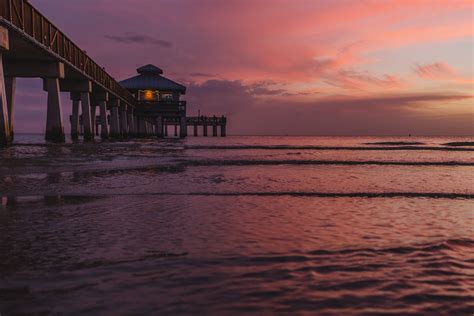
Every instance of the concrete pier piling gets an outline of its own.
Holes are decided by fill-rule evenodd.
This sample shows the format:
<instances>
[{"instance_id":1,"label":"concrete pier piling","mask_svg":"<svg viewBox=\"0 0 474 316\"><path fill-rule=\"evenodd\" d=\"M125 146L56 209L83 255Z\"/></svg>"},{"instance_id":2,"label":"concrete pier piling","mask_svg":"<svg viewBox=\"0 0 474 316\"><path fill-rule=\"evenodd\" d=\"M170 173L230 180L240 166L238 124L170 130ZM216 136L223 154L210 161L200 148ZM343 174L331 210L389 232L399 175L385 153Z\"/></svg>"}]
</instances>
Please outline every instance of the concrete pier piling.
<instances>
[{"instance_id":1,"label":"concrete pier piling","mask_svg":"<svg viewBox=\"0 0 474 316\"><path fill-rule=\"evenodd\" d=\"M218 135L217 130L217 125L213 125L212 129L213 131L213 137L217 137L217 133Z\"/></svg>"},{"instance_id":2,"label":"concrete pier piling","mask_svg":"<svg viewBox=\"0 0 474 316\"><path fill-rule=\"evenodd\" d=\"M9 48L8 35L8 31L4 28L0 26L0 34L2 35L0 38L0 101L0 146L9 146L12 142L12 138L9 117L9 113L8 109L6 92L5 85L5 79L3 63L3 51L8 50Z\"/></svg>"},{"instance_id":3,"label":"concrete pier piling","mask_svg":"<svg viewBox=\"0 0 474 316\"><path fill-rule=\"evenodd\" d=\"M65 142L65 137L63 124L62 111L62 107L60 95L59 80L58 78L46 78L46 86L48 94L47 110L46 131L45 140L53 142Z\"/></svg>"},{"instance_id":4,"label":"concrete pier piling","mask_svg":"<svg viewBox=\"0 0 474 316\"><path fill-rule=\"evenodd\" d=\"M147 131L145 118L141 117L139 117L139 136L142 137L146 137Z\"/></svg>"},{"instance_id":5,"label":"concrete pier piling","mask_svg":"<svg viewBox=\"0 0 474 316\"><path fill-rule=\"evenodd\" d=\"M93 139L96 135L97 136L97 123L96 116L97 118L96 111L97 107L95 104L95 100L93 100L93 96L91 96L91 109L90 107L91 122L92 126L91 124Z\"/></svg>"},{"instance_id":6,"label":"concrete pier piling","mask_svg":"<svg viewBox=\"0 0 474 316\"><path fill-rule=\"evenodd\" d=\"M203 125L203 136L207 137L208 135L208 130L207 125Z\"/></svg>"},{"instance_id":7,"label":"concrete pier piling","mask_svg":"<svg viewBox=\"0 0 474 316\"><path fill-rule=\"evenodd\" d=\"M198 135L198 125L195 125L193 126L194 130L194 136L197 137Z\"/></svg>"},{"instance_id":8,"label":"concrete pier piling","mask_svg":"<svg viewBox=\"0 0 474 316\"><path fill-rule=\"evenodd\" d=\"M12 77L5 77L5 82L6 96L8 112L9 120L10 133L12 141L13 141L14 137L14 108L15 104L16 82L16 78Z\"/></svg>"},{"instance_id":9,"label":"concrete pier piling","mask_svg":"<svg viewBox=\"0 0 474 316\"><path fill-rule=\"evenodd\" d=\"M180 119L180 138L183 138L187 137L187 127L186 116L181 116Z\"/></svg>"},{"instance_id":10,"label":"concrete pier piling","mask_svg":"<svg viewBox=\"0 0 474 316\"><path fill-rule=\"evenodd\" d=\"M163 121L161 116L158 116L156 119L156 129L158 139L163 137Z\"/></svg>"},{"instance_id":11,"label":"concrete pier piling","mask_svg":"<svg viewBox=\"0 0 474 316\"><path fill-rule=\"evenodd\" d=\"M128 133L130 137L135 137L136 133L135 129L134 118L133 108L130 107L128 110L127 116L128 122Z\"/></svg>"},{"instance_id":12,"label":"concrete pier piling","mask_svg":"<svg viewBox=\"0 0 474 316\"><path fill-rule=\"evenodd\" d=\"M93 134L91 116L90 96L90 92L81 92L80 96L81 96L82 118L83 127L84 131L83 130L84 140L87 141L91 141L94 139Z\"/></svg>"},{"instance_id":13,"label":"concrete pier piling","mask_svg":"<svg viewBox=\"0 0 474 316\"><path fill-rule=\"evenodd\" d=\"M108 104L109 104L111 114L110 117L110 137L113 138L119 138L120 136L120 127L119 114L120 100L115 98L110 100Z\"/></svg>"},{"instance_id":14,"label":"concrete pier piling","mask_svg":"<svg viewBox=\"0 0 474 316\"><path fill-rule=\"evenodd\" d=\"M70 94L70 98L72 101L72 105L71 126L71 139L74 140L78 140L80 132L79 115L79 110L81 97L79 93L72 93Z\"/></svg>"},{"instance_id":15,"label":"concrete pier piling","mask_svg":"<svg viewBox=\"0 0 474 316\"><path fill-rule=\"evenodd\" d=\"M127 105L125 104L121 104L119 109L120 111L120 131L123 138L127 138L128 136L128 126L127 109Z\"/></svg>"},{"instance_id":16,"label":"concrete pier piling","mask_svg":"<svg viewBox=\"0 0 474 316\"><path fill-rule=\"evenodd\" d=\"M100 115L101 125L101 137L103 140L109 138L109 131L107 119L107 101L105 100L103 100L99 102Z\"/></svg>"}]
</instances>

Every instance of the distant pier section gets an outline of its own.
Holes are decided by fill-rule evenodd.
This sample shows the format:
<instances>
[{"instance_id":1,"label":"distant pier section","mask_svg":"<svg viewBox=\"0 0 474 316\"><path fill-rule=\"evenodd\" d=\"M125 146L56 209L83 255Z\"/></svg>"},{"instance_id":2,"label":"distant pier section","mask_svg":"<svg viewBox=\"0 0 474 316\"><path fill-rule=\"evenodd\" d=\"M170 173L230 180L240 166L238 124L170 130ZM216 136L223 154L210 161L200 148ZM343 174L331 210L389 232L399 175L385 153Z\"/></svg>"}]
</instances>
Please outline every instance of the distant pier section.
<instances>
[{"instance_id":1,"label":"distant pier section","mask_svg":"<svg viewBox=\"0 0 474 316\"><path fill-rule=\"evenodd\" d=\"M72 109L71 122L71 138L75 140L82 136L85 141L93 141L98 134L102 139L140 137L165 137L169 135L168 127L174 128L174 136L184 137L188 136L188 126L193 127L195 137L199 126L203 128L202 136L208 136L208 127L212 128L213 136L217 136L217 129L220 128L221 136L226 136L227 119L222 116L212 116L186 117L187 103L180 98L186 91L185 87L162 76L163 71L156 66L147 65L138 69L138 76L118 82L100 66L91 59L84 50L80 48L26 0L0 0L0 146L7 146L12 143L14 135L14 121L16 78L43 78L43 88L48 94L46 108L45 139L54 142L64 142L65 138L61 97L61 92L69 93Z\"/></svg>"}]
</instances>

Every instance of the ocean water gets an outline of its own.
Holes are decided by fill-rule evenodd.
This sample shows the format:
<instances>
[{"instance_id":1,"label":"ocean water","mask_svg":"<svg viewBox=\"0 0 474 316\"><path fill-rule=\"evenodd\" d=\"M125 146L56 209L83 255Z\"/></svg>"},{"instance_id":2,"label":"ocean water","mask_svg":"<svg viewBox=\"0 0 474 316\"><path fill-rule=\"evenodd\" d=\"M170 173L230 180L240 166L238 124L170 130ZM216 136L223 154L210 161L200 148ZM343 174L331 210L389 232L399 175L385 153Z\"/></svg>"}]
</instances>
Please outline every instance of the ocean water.
<instances>
[{"instance_id":1,"label":"ocean water","mask_svg":"<svg viewBox=\"0 0 474 316\"><path fill-rule=\"evenodd\" d=\"M473 138L437 137L242 137L123 141L88 144L45 145L41 135L16 135L16 146L0 150L0 315L99 314L109 315L178 314L209 315L247 314L396 315L405 314L474 315L474 146L446 146L449 142L473 142Z\"/></svg>"}]
</instances>

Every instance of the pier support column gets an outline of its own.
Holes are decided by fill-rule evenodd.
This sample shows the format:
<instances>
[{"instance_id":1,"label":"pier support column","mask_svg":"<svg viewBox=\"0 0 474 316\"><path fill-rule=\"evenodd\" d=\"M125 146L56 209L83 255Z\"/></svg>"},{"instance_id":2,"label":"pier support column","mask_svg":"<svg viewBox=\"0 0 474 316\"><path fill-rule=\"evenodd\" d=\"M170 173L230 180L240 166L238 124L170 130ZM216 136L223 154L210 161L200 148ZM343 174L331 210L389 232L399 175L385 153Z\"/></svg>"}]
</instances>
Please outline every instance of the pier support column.
<instances>
[{"instance_id":1,"label":"pier support column","mask_svg":"<svg viewBox=\"0 0 474 316\"><path fill-rule=\"evenodd\" d=\"M165 124L164 127L164 136L167 137L168 135L168 125Z\"/></svg>"},{"instance_id":2,"label":"pier support column","mask_svg":"<svg viewBox=\"0 0 474 316\"><path fill-rule=\"evenodd\" d=\"M226 137L226 125L221 125L221 137Z\"/></svg>"},{"instance_id":3,"label":"pier support column","mask_svg":"<svg viewBox=\"0 0 474 316\"><path fill-rule=\"evenodd\" d=\"M92 127L91 114L90 109L91 111L90 100L90 93L88 92L82 92L80 93L82 112L82 116L84 141L92 141L93 139Z\"/></svg>"},{"instance_id":4,"label":"pier support column","mask_svg":"<svg viewBox=\"0 0 474 316\"><path fill-rule=\"evenodd\" d=\"M120 100L118 99L113 99L109 101L110 113L111 111L110 120L110 137L115 138L119 138L120 136L119 112Z\"/></svg>"},{"instance_id":5,"label":"pier support column","mask_svg":"<svg viewBox=\"0 0 474 316\"><path fill-rule=\"evenodd\" d=\"M194 136L197 137L198 135L198 125L195 124L194 127Z\"/></svg>"},{"instance_id":6,"label":"pier support column","mask_svg":"<svg viewBox=\"0 0 474 316\"><path fill-rule=\"evenodd\" d=\"M129 107L127 115L128 115L128 132L130 137L134 137L136 133L135 128L134 118L133 109L132 107Z\"/></svg>"},{"instance_id":7,"label":"pier support column","mask_svg":"<svg viewBox=\"0 0 474 316\"><path fill-rule=\"evenodd\" d=\"M178 126L176 123L174 126L174 136L177 137L178 135Z\"/></svg>"},{"instance_id":8,"label":"pier support column","mask_svg":"<svg viewBox=\"0 0 474 316\"><path fill-rule=\"evenodd\" d=\"M127 111L127 104L122 104L120 107L120 124L122 137L126 138L127 136L128 138L128 130Z\"/></svg>"},{"instance_id":9,"label":"pier support column","mask_svg":"<svg viewBox=\"0 0 474 316\"><path fill-rule=\"evenodd\" d=\"M109 131L107 119L107 101L105 100L99 102L100 115L101 123L101 137L103 140L109 138Z\"/></svg>"},{"instance_id":10,"label":"pier support column","mask_svg":"<svg viewBox=\"0 0 474 316\"><path fill-rule=\"evenodd\" d=\"M217 125L213 125L212 127L213 133L213 137L217 137L218 136L217 133L218 135L217 129Z\"/></svg>"},{"instance_id":11,"label":"pier support column","mask_svg":"<svg viewBox=\"0 0 474 316\"><path fill-rule=\"evenodd\" d=\"M9 50L9 40L8 31L5 27L0 27L0 147L7 146L11 145L12 140L7 100L5 85L5 81L3 61L3 52Z\"/></svg>"},{"instance_id":12,"label":"pier support column","mask_svg":"<svg viewBox=\"0 0 474 316\"><path fill-rule=\"evenodd\" d=\"M203 136L207 137L208 135L208 130L207 125L203 125Z\"/></svg>"},{"instance_id":13,"label":"pier support column","mask_svg":"<svg viewBox=\"0 0 474 316\"><path fill-rule=\"evenodd\" d=\"M78 140L79 135L80 131L79 122L79 109L81 97L79 93L71 93L70 98L72 101L72 105L71 126L71 139L74 140Z\"/></svg>"},{"instance_id":14,"label":"pier support column","mask_svg":"<svg viewBox=\"0 0 474 316\"><path fill-rule=\"evenodd\" d=\"M139 136L142 137L146 137L147 133L146 127L146 123L145 118L141 117L139 119Z\"/></svg>"},{"instance_id":15,"label":"pier support column","mask_svg":"<svg viewBox=\"0 0 474 316\"><path fill-rule=\"evenodd\" d=\"M163 137L163 124L162 117L160 116L158 116L155 121L156 121L156 131L158 139Z\"/></svg>"},{"instance_id":16,"label":"pier support column","mask_svg":"<svg viewBox=\"0 0 474 316\"><path fill-rule=\"evenodd\" d=\"M187 137L187 127L186 116L181 116L180 119L180 138L183 138Z\"/></svg>"},{"instance_id":17,"label":"pier support column","mask_svg":"<svg viewBox=\"0 0 474 316\"><path fill-rule=\"evenodd\" d=\"M46 78L46 86L48 94L47 111L46 130L46 134L45 138L47 141L58 142L64 142L65 138L64 131L62 115L62 108L60 95L59 78Z\"/></svg>"},{"instance_id":18,"label":"pier support column","mask_svg":"<svg viewBox=\"0 0 474 316\"><path fill-rule=\"evenodd\" d=\"M91 107L91 120L92 126L91 124L92 130L92 134L94 138L95 135L96 137L98 132L97 130L97 126L96 121L97 123L96 116L96 110L97 106L95 103L95 101L93 101Z\"/></svg>"},{"instance_id":19,"label":"pier support column","mask_svg":"<svg viewBox=\"0 0 474 316\"><path fill-rule=\"evenodd\" d=\"M12 77L6 77L5 80L6 97L7 103L8 112L9 120L10 133L12 141L13 141L14 137L14 111L16 87L16 78Z\"/></svg>"},{"instance_id":20,"label":"pier support column","mask_svg":"<svg viewBox=\"0 0 474 316\"><path fill-rule=\"evenodd\" d=\"M139 136L139 127L138 116L134 115L134 126L135 136Z\"/></svg>"}]
</instances>

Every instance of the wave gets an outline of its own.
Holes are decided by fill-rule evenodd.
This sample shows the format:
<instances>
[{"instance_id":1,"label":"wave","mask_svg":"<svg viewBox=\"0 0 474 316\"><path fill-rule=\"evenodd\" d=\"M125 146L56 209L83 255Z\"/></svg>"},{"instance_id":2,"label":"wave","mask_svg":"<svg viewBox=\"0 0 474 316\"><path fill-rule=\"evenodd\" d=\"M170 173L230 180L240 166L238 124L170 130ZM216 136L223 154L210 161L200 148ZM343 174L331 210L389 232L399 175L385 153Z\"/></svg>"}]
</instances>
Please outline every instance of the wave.
<instances>
[{"instance_id":1,"label":"wave","mask_svg":"<svg viewBox=\"0 0 474 316\"><path fill-rule=\"evenodd\" d=\"M360 255L365 257L369 256L392 255L409 255L414 253L419 254L425 253L433 255L447 251L457 251L464 249L474 249L474 239L466 238L461 238L457 239L450 239L436 242L393 247L369 247L361 248L325 249L317 249L302 253L289 255L279 254L264 256L259 256L227 258L232 261L245 261L257 264L298 262L311 261L315 259L314 257L328 257L333 258L336 256L349 256ZM372 269L382 268L386 265L380 263L369 266L366 265L365 268ZM467 268L470 264L467 260L463 260L462 268ZM326 266L325 270L330 271L333 266ZM335 271L340 271L340 267L336 267Z\"/></svg>"},{"instance_id":2,"label":"wave","mask_svg":"<svg viewBox=\"0 0 474 316\"><path fill-rule=\"evenodd\" d=\"M286 145L185 145L183 149L198 150L251 150L255 149L260 150L334 150L365 151L385 151L408 150L413 150L418 151L422 150L439 151L474 151L474 148L445 147L425 146L360 146L356 147L346 146L320 146L306 145L302 146Z\"/></svg>"},{"instance_id":3,"label":"wave","mask_svg":"<svg viewBox=\"0 0 474 316\"><path fill-rule=\"evenodd\" d=\"M474 166L474 163L470 162L446 161L436 161L432 162L426 161L377 161L375 160L363 161L330 160L293 160L289 159L279 160L264 160L250 159L228 160L210 160L193 160L180 162L179 165L184 166L236 166L259 165L385 165L408 166Z\"/></svg>"},{"instance_id":4,"label":"wave","mask_svg":"<svg viewBox=\"0 0 474 316\"><path fill-rule=\"evenodd\" d=\"M14 198L15 200L24 199L27 201L34 198L38 199L43 198L47 199L51 202L65 200L71 203L78 203L84 201L89 201L93 198L104 198L118 196L220 196L224 197L241 196L272 197L282 196L299 197L344 198L421 198L444 199L474 199L474 193L455 193L433 192L306 192L284 191L270 192L148 192L126 193L101 193L69 194L67 193L59 194L37 195L39 194L25 195L10 194L3 196L9 198Z\"/></svg>"},{"instance_id":5,"label":"wave","mask_svg":"<svg viewBox=\"0 0 474 316\"><path fill-rule=\"evenodd\" d=\"M342 198L346 197L351 198L396 198L400 197L413 198L429 198L452 199L474 199L474 194L464 193L453 193L431 192L352 192L293 192L288 192L194 192L181 194L181 193L176 194L172 193L168 194L164 193L159 193L165 195L180 195L203 196L278 196L309 197L329 197Z\"/></svg>"}]
</instances>

